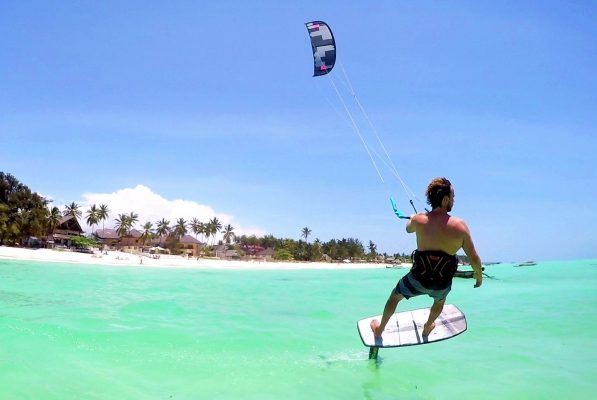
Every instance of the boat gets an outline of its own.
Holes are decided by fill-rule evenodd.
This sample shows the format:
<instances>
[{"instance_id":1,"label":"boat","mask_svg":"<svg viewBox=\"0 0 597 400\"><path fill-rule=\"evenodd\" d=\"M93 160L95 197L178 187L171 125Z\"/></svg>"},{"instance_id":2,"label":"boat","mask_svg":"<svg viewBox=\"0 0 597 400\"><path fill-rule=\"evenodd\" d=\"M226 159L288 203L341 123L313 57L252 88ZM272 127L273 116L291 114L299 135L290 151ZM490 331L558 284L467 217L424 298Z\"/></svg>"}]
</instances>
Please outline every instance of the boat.
<instances>
[{"instance_id":1,"label":"boat","mask_svg":"<svg viewBox=\"0 0 597 400\"><path fill-rule=\"evenodd\" d=\"M533 266L537 265L537 263L533 261L528 261L515 265L515 267L520 267Z\"/></svg>"},{"instance_id":2,"label":"boat","mask_svg":"<svg viewBox=\"0 0 597 400\"><path fill-rule=\"evenodd\" d=\"M465 271L457 270L454 275L454 277L465 278L473 278L474 271Z\"/></svg>"},{"instance_id":3,"label":"boat","mask_svg":"<svg viewBox=\"0 0 597 400\"><path fill-rule=\"evenodd\" d=\"M454 275L454 277L465 278L469 278L469 279L474 277L474 271L472 270L457 270ZM486 268L482 267L482 271L486 270L484 269ZM483 273L484 276L488 276L487 275Z\"/></svg>"}]
</instances>

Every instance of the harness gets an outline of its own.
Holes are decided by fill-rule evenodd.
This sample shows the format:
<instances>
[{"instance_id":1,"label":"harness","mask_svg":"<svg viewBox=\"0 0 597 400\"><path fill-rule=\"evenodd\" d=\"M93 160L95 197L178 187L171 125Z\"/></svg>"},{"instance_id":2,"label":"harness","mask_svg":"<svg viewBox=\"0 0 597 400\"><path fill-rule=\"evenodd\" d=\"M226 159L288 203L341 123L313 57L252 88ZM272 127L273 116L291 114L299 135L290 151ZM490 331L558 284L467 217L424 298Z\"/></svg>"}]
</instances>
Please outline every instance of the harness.
<instances>
[{"instance_id":1,"label":"harness","mask_svg":"<svg viewBox=\"0 0 597 400\"><path fill-rule=\"evenodd\" d=\"M412 274L425 288L435 290L447 289L450 286L458 265L458 258L454 255L450 255L442 251L431 250L425 251L414 250L411 256L413 265L411 269Z\"/></svg>"}]
</instances>

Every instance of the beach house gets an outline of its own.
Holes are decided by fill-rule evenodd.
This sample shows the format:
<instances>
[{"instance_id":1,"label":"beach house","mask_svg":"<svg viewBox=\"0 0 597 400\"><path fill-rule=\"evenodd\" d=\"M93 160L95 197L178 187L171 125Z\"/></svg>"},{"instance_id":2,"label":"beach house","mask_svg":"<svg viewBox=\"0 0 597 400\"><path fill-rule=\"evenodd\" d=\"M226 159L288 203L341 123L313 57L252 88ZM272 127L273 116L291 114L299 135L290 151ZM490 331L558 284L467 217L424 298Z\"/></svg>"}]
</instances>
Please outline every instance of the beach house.
<instances>
[{"instance_id":1,"label":"beach house","mask_svg":"<svg viewBox=\"0 0 597 400\"><path fill-rule=\"evenodd\" d=\"M77 218L71 215L62 218L47 241L48 245L61 246L70 246L70 241L73 236L83 236L83 230L80 225Z\"/></svg>"},{"instance_id":2,"label":"beach house","mask_svg":"<svg viewBox=\"0 0 597 400\"><path fill-rule=\"evenodd\" d=\"M198 257L203 248L203 244L199 241L190 235L185 235L180 238L179 242L181 247L181 253L191 257Z\"/></svg>"},{"instance_id":3,"label":"beach house","mask_svg":"<svg viewBox=\"0 0 597 400\"><path fill-rule=\"evenodd\" d=\"M108 248L115 248L120 240L120 237L115 229L98 229L92 234L96 240L102 247L105 246Z\"/></svg>"},{"instance_id":4,"label":"beach house","mask_svg":"<svg viewBox=\"0 0 597 400\"><path fill-rule=\"evenodd\" d=\"M142 240L142 233L135 229L130 230L127 235L121 236L118 233L116 229L98 229L92 234L100 245L113 249L117 249L123 251L134 251L141 250L143 245Z\"/></svg>"}]
</instances>

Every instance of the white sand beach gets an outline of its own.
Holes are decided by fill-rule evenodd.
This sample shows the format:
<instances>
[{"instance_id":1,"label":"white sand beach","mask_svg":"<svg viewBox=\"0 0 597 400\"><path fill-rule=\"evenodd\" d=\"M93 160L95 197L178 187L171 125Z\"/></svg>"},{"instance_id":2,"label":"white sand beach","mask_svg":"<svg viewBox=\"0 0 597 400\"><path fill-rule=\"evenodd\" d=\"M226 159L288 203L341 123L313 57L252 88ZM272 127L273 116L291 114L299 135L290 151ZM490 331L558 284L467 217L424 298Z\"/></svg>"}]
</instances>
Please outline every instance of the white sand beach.
<instances>
[{"instance_id":1,"label":"white sand beach","mask_svg":"<svg viewBox=\"0 0 597 400\"><path fill-rule=\"evenodd\" d=\"M202 258L198 259L172 255L161 255L158 260L147 255L141 256L134 254L117 251L108 251L107 254L97 252L93 254L75 252L64 250L17 248L13 247L0 246L0 259L27 260L49 262L59 262L89 264L158 267L233 269L283 269L287 270L298 269L366 269L391 267L391 264L381 263L342 263L308 262L246 261ZM403 263L400 268L410 268L411 264Z\"/></svg>"}]
</instances>

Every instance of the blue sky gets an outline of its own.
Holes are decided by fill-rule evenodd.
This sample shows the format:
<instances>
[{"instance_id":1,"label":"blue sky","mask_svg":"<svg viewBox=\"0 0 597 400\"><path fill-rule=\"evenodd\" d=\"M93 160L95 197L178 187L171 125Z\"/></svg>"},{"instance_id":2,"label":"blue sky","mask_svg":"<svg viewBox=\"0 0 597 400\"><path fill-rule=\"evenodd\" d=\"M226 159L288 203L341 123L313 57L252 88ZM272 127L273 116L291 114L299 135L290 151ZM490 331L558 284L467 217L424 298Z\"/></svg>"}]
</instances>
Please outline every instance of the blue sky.
<instances>
[{"instance_id":1,"label":"blue sky","mask_svg":"<svg viewBox=\"0 0 597 400\"><path fill-rule=\"evenodd\" d=\"M360 141L351 128L328 78L312 78L312 54L304 22L325 20L335 33L339 60L400 173L420 199L430 178L445 175L456 185L456 203L453 213L467 220L482 259L492 261L597 258L597 215L592 201L596 199L597 103L597 6L592 2L431 2L391 1L364 2L274 1L170 2L151 4L135 1L71 2L3 1L0 5L0 168L60 204L73 201L85 205L98 199L114 199L113 211L136 211L150 221L157 212L172 218L196 212L198 217L219 216L242 232L266 233L298 239L303 226L312 229L312 239L356 237L367 243L371 239L381 251L409 253L415 246L414 237L404 232L404 223L393 216L387 195L394 195L404 212L410 212L407 197L395 178L382 185ZM352 104L339 66L332 73L348 104ZM372 134L357 114L365 137Z\"/></svg>"}]
</instances>

